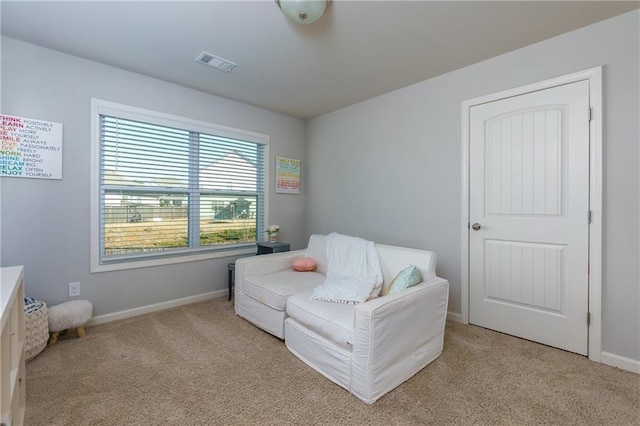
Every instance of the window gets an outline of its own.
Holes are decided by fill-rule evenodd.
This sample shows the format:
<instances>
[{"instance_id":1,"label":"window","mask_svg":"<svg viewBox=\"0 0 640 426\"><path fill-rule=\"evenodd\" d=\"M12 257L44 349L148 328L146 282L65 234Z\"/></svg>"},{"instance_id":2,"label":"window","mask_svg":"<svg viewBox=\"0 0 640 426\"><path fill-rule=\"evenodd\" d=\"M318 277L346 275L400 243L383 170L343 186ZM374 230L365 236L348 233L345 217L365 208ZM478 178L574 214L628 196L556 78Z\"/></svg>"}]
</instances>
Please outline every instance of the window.
<instances>
[{"instance_id":1,"label":"window","mask_svg":"<svg viewBox=\"0 0 640 426\"><path fill-rule=\"evenodd\" d=\"M257 236L263 235L266 207L266 171L265 162L268 136L93 99L92 103L93 115L93 189L92 272L197 260L231 254L239 254L238 250L253 249Z\"/></svg>"}]
</instances>

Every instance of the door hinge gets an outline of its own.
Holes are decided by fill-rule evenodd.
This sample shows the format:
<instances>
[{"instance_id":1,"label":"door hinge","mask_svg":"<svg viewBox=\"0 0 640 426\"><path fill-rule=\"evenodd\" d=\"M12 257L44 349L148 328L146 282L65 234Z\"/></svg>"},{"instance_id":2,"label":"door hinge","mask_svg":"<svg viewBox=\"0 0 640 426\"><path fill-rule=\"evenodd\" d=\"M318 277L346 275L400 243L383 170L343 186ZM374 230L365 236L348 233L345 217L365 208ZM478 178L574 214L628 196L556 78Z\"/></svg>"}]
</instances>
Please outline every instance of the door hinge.
<instances>
[{"instance_id":1,"label":"door hinge","mask_svg":"<svg viewBox=\"0 0 640 426\"><path fill-rule=\"evenodd\" d=\"M592 212L590 209L588 212L588 223L591 224L592 222Z\"/></svg>"},{"instance_id":2,"label":"door hinge","mask_svg":"<svg viewBox=\"0 0 640 426\"><path fill-rule=\"evenodd\" d=\"M593 108L589 107L588 112L588 121L591 122L592 120L592 109Z\"/></svg>"},{"instance_id":3,"label":"door hinge","mask_svg":"<svg viewBox=\"0 0 640 426\"><path fill-rule=\"evenodd\" d=\"M589 311L587 314L587 325L590 326L591 322L591 315Z\"/></svg>"}]
</instances>

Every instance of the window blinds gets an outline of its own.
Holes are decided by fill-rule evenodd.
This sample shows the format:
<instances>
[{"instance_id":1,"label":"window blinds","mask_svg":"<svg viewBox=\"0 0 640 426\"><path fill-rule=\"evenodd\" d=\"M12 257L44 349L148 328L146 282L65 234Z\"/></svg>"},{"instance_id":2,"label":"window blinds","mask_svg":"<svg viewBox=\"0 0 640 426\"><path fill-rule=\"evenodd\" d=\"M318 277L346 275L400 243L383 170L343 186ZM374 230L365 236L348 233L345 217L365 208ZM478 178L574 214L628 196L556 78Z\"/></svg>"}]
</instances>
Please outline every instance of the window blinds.
<instances>
[{"instance_id":1,"label":"window blinds","mask_svg":"<svg viewBox=\"0 0 640 426\"><path fill-rule=\"evenodd\" d=\"M194 251L226 248L254 242L264 227L265 191L264 144L191 130L187 128L183 129L108 115L99 115L100 250L102 263L146 257L189 254Z\"/></svg>"}]
</instances>

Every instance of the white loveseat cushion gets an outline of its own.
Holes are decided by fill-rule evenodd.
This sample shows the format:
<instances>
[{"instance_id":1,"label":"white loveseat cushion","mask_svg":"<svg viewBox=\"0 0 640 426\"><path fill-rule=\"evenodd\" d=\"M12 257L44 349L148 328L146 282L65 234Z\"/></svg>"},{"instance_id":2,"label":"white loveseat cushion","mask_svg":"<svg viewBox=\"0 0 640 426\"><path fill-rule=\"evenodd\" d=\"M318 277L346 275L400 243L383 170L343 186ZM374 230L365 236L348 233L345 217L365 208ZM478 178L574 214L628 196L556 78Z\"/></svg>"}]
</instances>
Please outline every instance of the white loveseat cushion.
<instances>
[{"instance_id":1,"label":"white loveseat cushion","mask_svg":"<svg viewBox=\"0 0 640 426\"><path fill-rule=\"evenodd\" d=\"M306 253L306 257L312 258L316 261L317 265L316 272L326 275L327 271L327 264L328 262L326 250L327 250L326 246L327 242L326 243L327 236L318 234L314 234L310 236L310 237Z\"/></svg>"},{"instance_id":2,"label":"white loveseat cushion","mask_svg":"<svg viewBox=\"0 0 640 426\"><path fill-rule=\"evenodd\" d=\"M249 296L276 310L284 311L286 307L287 298L292 295L303 291L311 290L322 283L325 279L324 275L314 272L298 272L291 270L287 270L271 274L261 275L250 275L244 278L244 283L243 292Z\"/></svg>"},{"instance_id":3,"label":"white loveseat cushion","mask_svg":"<svg viewBox=\"0 0 640 426\"><path fill-rule=\"evenodd\" d=\"M430 251L376 244L376 248L379 258L384 280L383 290L381 294L387 294L391 283L398 273L406 268L411 264L416 266L420 272L423 281L426 281L436 276L436 271L437 257L435 253Z\"/></svg>"},{"instance_id":4,"label":"white loveseat cushion","mask_svg":"<svg viewBox=\"0 0 640 426\"><path fill-rule=\"evenodd\" d=\"M312 291L307 291L293 295L288 298L286 309L287 315L309 329L333 342L337 345L350 350L353 342L354 313L355 305L349 304L336 303L313 300L311 298Z\"/></svg>"}]
</instances>

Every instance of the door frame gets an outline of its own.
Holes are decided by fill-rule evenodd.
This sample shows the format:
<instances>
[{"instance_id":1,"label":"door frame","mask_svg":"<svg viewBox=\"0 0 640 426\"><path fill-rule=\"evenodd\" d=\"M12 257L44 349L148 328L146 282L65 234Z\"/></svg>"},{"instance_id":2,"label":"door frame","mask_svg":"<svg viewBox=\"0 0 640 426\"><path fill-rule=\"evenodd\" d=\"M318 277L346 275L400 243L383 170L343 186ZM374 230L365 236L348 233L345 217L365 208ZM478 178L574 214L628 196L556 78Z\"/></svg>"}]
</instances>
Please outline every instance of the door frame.
<instances>
[{"instance_id":1,"label":"door frame","mask_svg":"<svg viewBox=\"0 0 640 426\"><path fill-rule=\"evenodd\" d=\"M603 186L602 127L602 67L600 66L574 73L464 101L462 103L461 127L462 131L462 207L461 214L461 310L460 321L465 324L469 323L469 278L470 196L470 120L471 108L482 104L546 89L566 84L587 80L589 84L589 99L591 111L591 119L589 131L590 138L589 147L590 151L589 166L589 201L591 216L589 231L589 269L588 310L590 314L590 324L588 328L588 359L597 362L601 362L601 340L602 262L602 190Z\"/></svg>"}]
</instances>

